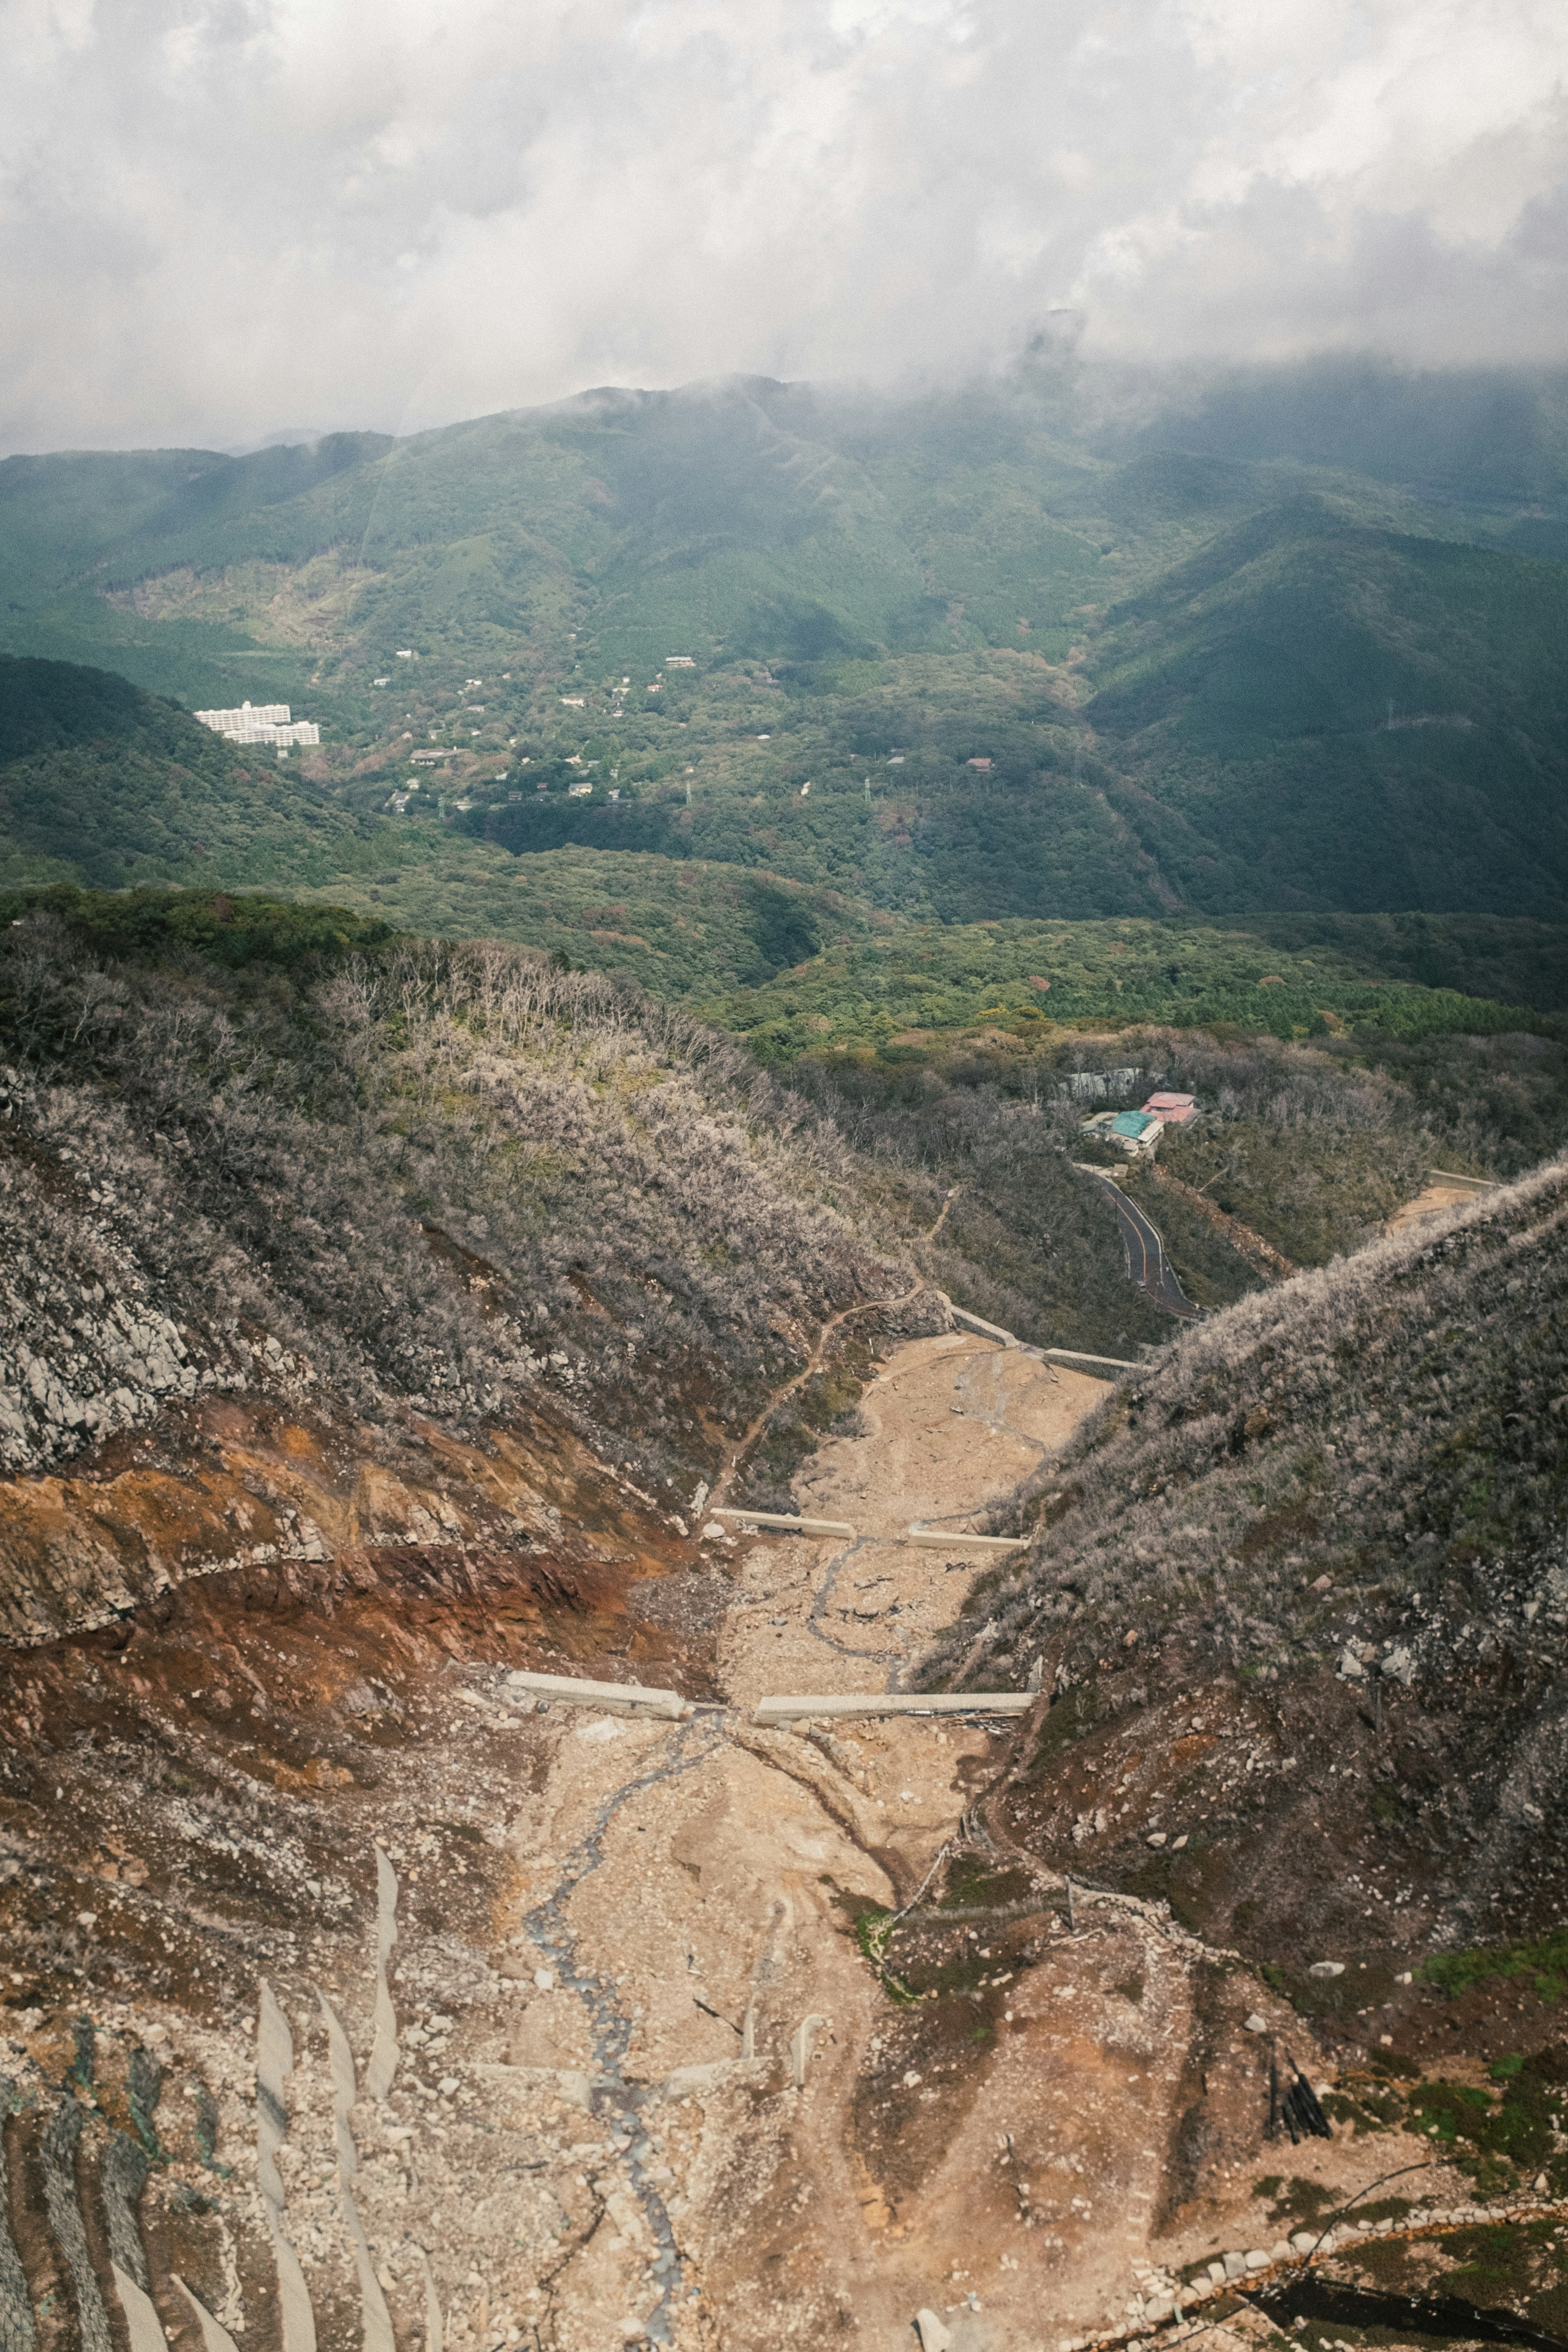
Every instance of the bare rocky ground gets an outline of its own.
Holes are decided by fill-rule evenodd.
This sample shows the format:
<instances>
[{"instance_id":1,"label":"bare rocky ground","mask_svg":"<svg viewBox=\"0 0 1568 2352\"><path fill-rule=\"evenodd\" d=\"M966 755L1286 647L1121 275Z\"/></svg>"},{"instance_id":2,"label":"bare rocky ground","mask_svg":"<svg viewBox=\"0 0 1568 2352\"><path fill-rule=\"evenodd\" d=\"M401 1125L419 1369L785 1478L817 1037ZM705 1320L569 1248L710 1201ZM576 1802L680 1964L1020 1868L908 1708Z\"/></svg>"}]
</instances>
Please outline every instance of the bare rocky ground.
<instances>
[{"instance_id":1,"label":"bare rocky ground","mask_svg":"<svg viewBox=\"0 0 1568 2352\"><path fill-rule=\"evenodd\" d=\"M1472 1182L1446 1181L1436 1178L1431 1180L1410 1200L1403 1203L1386 1222L1383 1231L1391 1235L1400 1234L1413 1228L1428 1227L1447 1212L1463 1206L1475 1196L1478 1186Z\"/></svg>"},{"instance_id":2,"label":"bare rocky ground","mask_svg":"<svg viewBox=\"0 0 1568 2352\"><path fill-rule=\"evenodd\" d=\"M1420 2217L1458 2207L1469 2183L1352 2096L1374 2051L1441 2043L1449 2077L1487 2081L1475 2055L1500 2003L1447 2013L1405 1988L1306 2017L1162 1899L1093 1887L1096 1845L1148 1831L1144 1715L1060 1752L1045 1741L1046 1699L1020 1734L975 1718L867 1720L763 1732L748 1717L762 1695L895 1688L954 1613L973 1568L892 1539L913 1519L960 1528L1063 1446L1104 1391L1027 1356L952 1336L892 1346L848 1435L831 1439L796 1481L802 1509L855 1524L854 1543L690 1536L545 1419L481 1451L411 1421L396 1444L274 1404L195 1399L55 1476L5 1489L11 1559L227 1544L243 1558L77 1636L7 1654L0 1684L0 1899L11 2090L5 2197L20 2271L0 2266L0 2344L293 2352L304 2346L605 2352L639 2339L716 2352L838 2341L903 2347L922 2310L959 2352L1026 2352L1158 2325L1182 2276L1238 2249L1259 2254L1396 2168L1418 2210L1361 2260L1423 2276L1439 2262ZM534 1703L509 1676L522 1667L673 1686L692 1704L678 1722ZM1347 2119L1330 2141L1266 2144L1269 2053L1341 2087ZM1163 1693L1195 1720L1181 1735L1243 1773L1244 1692ZM377 1948L379 1846L385 1857L396 2071L375 2082ZM1203 2324L1223 2345L1278 2335L1212 2291ZM1069 1914L1051 1841L1084 1872ZM292 2247L307 2304L286 2292Z\"/></svg>"}]
</instances>

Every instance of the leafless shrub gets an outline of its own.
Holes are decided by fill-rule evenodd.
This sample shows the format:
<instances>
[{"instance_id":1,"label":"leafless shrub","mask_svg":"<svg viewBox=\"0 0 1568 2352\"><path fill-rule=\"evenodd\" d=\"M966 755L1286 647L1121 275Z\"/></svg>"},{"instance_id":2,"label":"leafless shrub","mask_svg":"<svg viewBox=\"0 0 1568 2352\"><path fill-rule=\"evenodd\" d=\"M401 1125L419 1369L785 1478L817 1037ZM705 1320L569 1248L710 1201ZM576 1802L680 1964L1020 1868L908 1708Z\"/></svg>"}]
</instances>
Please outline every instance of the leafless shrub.
<instances>
[{"instance_id":1,"label":"leafless shrub","mask_svg":"<svg viewBox=\"0 0 1568 2352\"><path fill-rule=\"evenodd\" d=\"M1080 1668L1124 1628L1172 1631L1227 1658L1279 1669L1319 1654L1326 1625L1354 1597L1373 1594L1416 1629L1438 1583L1458 1574L1474 1590L1561 1561L1568 1442L1555 1402L1568 1391L1568 1162L1561 1160L1421 1230L1248 1297L1183 1337L1130 1391L1109 1402L1069 1460L1018 1496L1010 1524L1037 1531L1024 1565L978 1593L974 1606L991 1628L978 1639L972 1616L927 1664L929 1678L984 1682L990 1660L1037 1649L1050 1634ZM1568 1579L1558 1565L1560 1621L1568 1627Z\"/></svg>"},{"instance_id":2,"label":"leafless shrub","mask_svg":"<svg viewBox=\"0 0 1568 2352\"><path fill-rule=\"evenodd\" d=\"M10 1091L13 1147L74 1171L80 1199L58 1232L31 1234L34 1258L56 1260L93 1229L116 1251L119 1286L162 1299L216 1378L247 1328L268 1333L363 1412L403 1398L460 1426L479 1423L531 1384L545 1382L584 1427L664 1475L712 1466L715 1447L801 1360L830 1308L896 1286L856 1223L852 1158L828 1121L762 1074L724 1040L622 986L494 946L407 948L380 963L353 963L300 999L278 982L240 984L199 965L110 968L76 947L62 927L35 924L0 956L5 1034L22 1067ZM64 1357L63 1328L18 1295L10 1317L18 1347L26 1325ZM56 1453L85 1433L56 1428Z\"/></svg>"}]
</instances>

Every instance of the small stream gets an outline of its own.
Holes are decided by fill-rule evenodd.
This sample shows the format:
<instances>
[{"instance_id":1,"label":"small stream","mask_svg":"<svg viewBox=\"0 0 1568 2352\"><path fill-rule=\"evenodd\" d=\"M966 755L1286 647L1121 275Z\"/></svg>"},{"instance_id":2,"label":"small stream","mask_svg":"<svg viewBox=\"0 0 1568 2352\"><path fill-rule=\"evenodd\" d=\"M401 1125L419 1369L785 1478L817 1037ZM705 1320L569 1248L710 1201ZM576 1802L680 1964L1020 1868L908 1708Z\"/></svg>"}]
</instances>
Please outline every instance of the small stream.
<instances>
[{"instance_id":1,"label":"small stream","mask_svg":"<svg viewBox=\"0 0 1568 2352\"><path fill-rule=\"evenodd\" d=\"M659 2346L672 2342L674 2311L685 2283L671 2221L660 2191L648 2177L655 2152L641 2125L639 2111L649 2096L649 2085L627 2083L623 2070L634 2023L622 2009L613 1977L578 1964L578 1937L567 1923L567 1908L575 1891L604 1863L604 1834L621 1808L639 1793L696 1769L723 1747L720 1708L704 1708L689 1724L672 1728L666 1760L615 1790L599 1806L589 1829L566 1856L552 1894L524 1915L522 1925L559 1984L581 2000L588 2017L594 2064L593 2113L608 2123L615 2147L656 2247L649 2265L659 2290L658 2303L644 2323L647 2338ZM902 1648L852 1645L835 1637L824 1622L837 1597L842 1574L858 1555L889 1539L864 1535L835 1550L818 1579L805 1619L812 1636L842 1658L886 1671L886 1690L896 1691L903 1659ZM1004 1428L1044 1454L1047 1449L1010 1424L1005 1391L974 1416L993 1430ZM963 1385L967 1389L972 1369L965 1364Z\"/></svg>"},{"instance_id":2,"label":"small stream","mask_svg":"<svg viewBox=\"0 0 1568 2352\"><path fill-rule=\"evenodd\" d=\"M655 2344L671 2341L671 2310L684 2281L672 2225L662 2197L646 2174L654 2155L637 2112L648 2095L648 2086L626 2083L622 2069L632 2032L632 2021L621 2011L613 1978L576 1965L577 1937L565 1922L566 1906L579 1885L602 1865L604 1833L620 1808L641 1791L696 1769L724 1744L699 1717L674 1732L674 1753L660 1766L621 1786L602 1803L589 1830L567 1857L554 1892L525 1915L523 1923L560 1984L576 1993L588 2012L595 2063L594 2113L612 2120L612 2135L657 2248L650 2264L660 2288L659 2303L645 2322L645 2334Z\"/></svg>"}]
</instances>

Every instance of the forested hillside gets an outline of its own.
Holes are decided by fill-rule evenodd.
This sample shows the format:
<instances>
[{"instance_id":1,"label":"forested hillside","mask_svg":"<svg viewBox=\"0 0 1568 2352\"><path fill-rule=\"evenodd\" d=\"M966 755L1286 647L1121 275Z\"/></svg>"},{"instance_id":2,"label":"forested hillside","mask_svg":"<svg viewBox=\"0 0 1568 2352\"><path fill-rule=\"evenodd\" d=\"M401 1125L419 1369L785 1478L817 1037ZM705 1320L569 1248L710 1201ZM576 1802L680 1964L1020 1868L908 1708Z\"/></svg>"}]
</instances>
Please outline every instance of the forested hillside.
<instances>
[{"instance_id":1,"label":"forested hillside","mask_svg":"<svg viewBox=\"0 0 1568 2352\"><path fill-rule=\"evenodd\" d=\"M470 856L455 834L522 857L568 845L735 865L939 922L1321 910L1474 912L1554 920L1568 877L1560 529L1568 497L1561 386L1554 380L1286 374L1183 397L1068 373L900 403L757 380L657 394L607 392L395 441L354 435L237 459L197 451L12 459L0 466L0 640L14 652L99 662L193 705L281 697L323 723L322 753L303 764L323 793L402 838L384 861L424 929L443 894L489 885L501 861ZM443 764L400 809L390 799L434 744Z\"/></svg>"},{"instance_id":2,"label":"forested hillside","mask_svg":"<svg viewBox=\"0 0 1568 2352\"><path fill-rule=\"evenodd\" d=\"M1338 868L1342 909L1467 906L1547 915L1552 894L1526 879L1532 854L1553 877L1565 866L1563 646L1568 639L1568 570L1560 564L1352 524L1327 500L1300 499L1246 523L1111 612L1096 652L1098 691L1087 715L1168 815L1162 867L1189 903L1289 907L1321 898L1324 877Z\"/></svg>"},{"instance_id":3,"label":"forested hillside","mask_svg":"<svg viewBox=\"0 0 1568 2352\"><path fill-rule=\"evenodd\" d=\"M1354 1031L1405 1037L1552 1026L1549 1015L1568 1003L1568 929L1516 917L1290 917L949 924L891 915L862 896L745 864L567 845L522 857L453 835L442 822L398 820L363 794L334 793L300 760L226 744L175 707L108 673L67 664L0 657L0 884L23 890L84 883L109 889L176 884L287 887L323 905L347 904L386 929L507 940L545 949L571 965L618 973L743 1037L760 1061L784 1066L805 1053L874 1053L889 1065L949 1046L979 1029L1027 1049L1087 1023L1228 1026L1287 1037Z\"/></svg>"},{"instance_id":4,"label":"forested hillside","mask_svg":"<svg viewBox=\"0 0 1568 2352\"><path fill-rule=\"evenodd\" d=\"M110 889L150 882L313 883L353 865L372 828L259 747L237 751L179 708L104 671L65 663L0 656L0 884L85 883Z\"/></svg>"}]
</instances>

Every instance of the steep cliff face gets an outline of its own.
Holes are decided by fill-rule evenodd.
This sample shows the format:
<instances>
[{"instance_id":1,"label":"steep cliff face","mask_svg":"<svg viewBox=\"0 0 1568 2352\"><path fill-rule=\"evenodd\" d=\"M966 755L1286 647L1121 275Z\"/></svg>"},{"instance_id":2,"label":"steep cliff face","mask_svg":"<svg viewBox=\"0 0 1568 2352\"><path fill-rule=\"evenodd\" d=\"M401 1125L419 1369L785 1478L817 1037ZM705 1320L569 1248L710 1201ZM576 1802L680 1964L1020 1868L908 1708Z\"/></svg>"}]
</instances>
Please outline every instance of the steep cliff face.
<instances>
[{"instance_id":1,"label":"steep cliff face","mask_svg":"<svg viewBox=\"0 0 1568 2352\"><path fill-rule=\"evenodd\" d=\"M1043 1853L1169 1898L1218 1938L1303 1967L1311 1937L1385 1952L1562 1932L1561 1853L1568 1825L1568 1165L1559 1161L1436 1223L1247 1300L1189 1336L1108 1408L1081 1446L1013 1507L1036 1536L1023 1566L985 1584L926 1673L976 1687L1039 1662L1055 1697L1019 1783L1017 1820Z\"/></svg>"},{"instance_id":2,"label":"steep cliff face","mask_svg":"<svg viewBox=\"0 0 1568 2352\"><path fill-rule=\"evenodd\" d=\"M36 1469L153 1415L165 1400L189 1399L215 1384L242 1390L248 1384L251 1347L236 1334L225 1343L212 1317L177 1320L169 1309L185 1305L160 1263L169 1210L152 1183L156 1169L123 1142L84 1168L73 1141L58 1131L58 1109L25 1074L12 1069L0 1081L0 1281L5 1335L0 1363L0 1462L10 1472Z\"/></svg>"}]
</instances>

